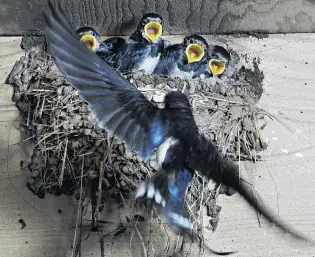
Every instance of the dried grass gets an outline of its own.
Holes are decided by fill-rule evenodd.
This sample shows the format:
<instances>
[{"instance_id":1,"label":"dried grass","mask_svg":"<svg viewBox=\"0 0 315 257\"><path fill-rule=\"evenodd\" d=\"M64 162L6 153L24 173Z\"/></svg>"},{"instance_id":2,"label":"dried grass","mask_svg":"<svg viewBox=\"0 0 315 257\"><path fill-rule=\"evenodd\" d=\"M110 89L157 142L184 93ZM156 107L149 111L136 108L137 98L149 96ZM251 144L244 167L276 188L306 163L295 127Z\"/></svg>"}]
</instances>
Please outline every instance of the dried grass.
<instances>
[{"instance_id":1,"label":"dried grass","mask_svg":"<svg viewBox=\"0 0 315 257\"><path fill-rule=\"evenodd\" d=\"M56 67L50 55L41 49L29 52L16 63L7 81L14 86L15 91L13 99L25 118L23 125L30 133L26 140L34 142L34 149L32 158L29 168L31 172L27 185L34 193L43 198L46 192L57 194L75 194L79 202L78 213L78 219L74 241L74 246L80 245L80 233L77 228L82 222L82 201L86 198L90 199L94 208L92 223L97 227L97 220L98 212L102 211L105 200L109 195L120 195L122 200L155 170L154 158L146 165L141 158L133 153L127 152L122 144L118 144L112 139L108 139L105 131L99 128L89 112L86 104L79 97L74 89ZM245 160L256 161L260 159L258 152L267 147L260 135L261 126L259 124L267 114L253 104L259 99L260 95L254 95L261 90L256 88L254 84L250 84L242 74L250 71L242 68L222 79L211 79L207 82L186 81L134 74L125 76L151 100L156 95L164 94L171 90L180 90L186 93L192 105L197 124L201 127L202 131L216 143L224 155L231 157L238 161ZM212 218L215 230L221 208L216 203L216 199L219 193L226 193L228 189L219 185L215 188L210 188L208 182L197 173L187 190L186 199L187 210L195 221L199 230L203 227L202 220L202 209L205 205L208 210L208 215ZM252 99L251 103L244 101L246 93ZM79 250L75 246L71 256L76 256ZM142 237L135 224L132 223L140 239ZM146 255L146 249L143 244L143 251ZM225 87L223 96L222 94L223 86ZM255 69L254 73L260 73ZM244 82L247 86L244 90Z\"/></svg>"}]
</instances>

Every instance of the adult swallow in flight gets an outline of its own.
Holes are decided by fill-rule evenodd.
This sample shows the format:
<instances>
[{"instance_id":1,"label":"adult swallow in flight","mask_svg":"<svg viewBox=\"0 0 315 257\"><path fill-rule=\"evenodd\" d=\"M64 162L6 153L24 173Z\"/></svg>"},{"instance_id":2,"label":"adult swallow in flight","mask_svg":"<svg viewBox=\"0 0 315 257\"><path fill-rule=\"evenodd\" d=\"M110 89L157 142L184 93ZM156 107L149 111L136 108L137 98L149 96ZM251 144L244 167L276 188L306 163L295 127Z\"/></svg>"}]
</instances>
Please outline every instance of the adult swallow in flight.
<instances>
[{"instance_id":1,"label":"adult swallow in flight","mask_svg":"<svg viewBox=\"0 0 315 257\"><path fill-rule=\"evenodd\" d=\"M86 26L78 29L77 32L79 34L80 38L80 42L82 43L89 49L93 52L95 52L98 50L101 43L101 39L99 34L98 34L96 30L91 27Z\"/></svg>"},{"instance_id":2,"label":"adult swallow in flight","mask_svg":"<svg viewBox=\"0 0 315 257\"><path fill-rule=\"evenodd\" d=\"M192 78L194 74L200 67L206 58L207 54L206 53L208 49L208 44L206 40L202 37L198 35L189 35L191 36L186 36L181 44L177 44L171 45L165 48L156 67L153 72L153 74L166 75L166 76L184 78Z\"/></svg>"},{"instance_id":3,"label":"adult swallow in flight","mask_svg":"<svg viewBox=\"0 0 315 257\"><path fill-rule=\"evenodd\" d=\"M79 43L79 36L71 27L66 19L59 4L55 10L50 0L49 5L52 10L52 14L45 14L45 19L48 25L45 32L49 45L50 51L54 57L57 65L76 89L81 98L87 102L89 109L100 127L108 131L109 136L113 136L124 143L127 149L134 149L145 161L149 160L153 153L157 148L157 161L160 169L153 177L139 187L136 193L137 197L146 197L152 200L155 205L159 207L163 216L170 225L183 235L188 234L192 231L192 222L185 216L183 201L183 196L195 170L207 178L232 187L243 196L245 200L268 220L276 225L281 229L300 239L307 240L303 235L287 226L281 221L272 217L278 215L264 205L248 183L240 177L237 166L233 163L223 158L213 143L199 132L193 116L191 107L187 97L182 92L170 92L165 97L165 107L161 109L154 105L128 81L118 74L114 69L95 54Z\"/></svg>"},{"instance_id":4,"label":"adult swallow in flight","mask_svg":"<svg viewBox=\"0 0 315 257\"><path fill-rule=\"evenodd\" d=\"M231 60L231 58L230 54L224 47L217 45L210 45L207 52L207 56L203 62L199 63L199 67L197 67L194 71L192 78L196 78L198 77L203 78L201 79L208 78L214 76L219 76L224 73L224 72L228 66Z\"/></svg>"},{"instance_id":5,"label":"adult swallow in flight","mask_svg":"<svg viewBox=\"0 0 315 257\"><path fill-rule=\"evenodd\" d=\"M163 32L164 21L160 15L153 13L149 13L144 15L139 23L135 32L126 40L119 37L110 38L106 40L101 44L98 52L96 53L114 68L122 72L130 72L142 70L147 74L151 74L156 66L158 62L161 53L168 42L162 39L161 36Z\"/></svg>"}]
</instances>

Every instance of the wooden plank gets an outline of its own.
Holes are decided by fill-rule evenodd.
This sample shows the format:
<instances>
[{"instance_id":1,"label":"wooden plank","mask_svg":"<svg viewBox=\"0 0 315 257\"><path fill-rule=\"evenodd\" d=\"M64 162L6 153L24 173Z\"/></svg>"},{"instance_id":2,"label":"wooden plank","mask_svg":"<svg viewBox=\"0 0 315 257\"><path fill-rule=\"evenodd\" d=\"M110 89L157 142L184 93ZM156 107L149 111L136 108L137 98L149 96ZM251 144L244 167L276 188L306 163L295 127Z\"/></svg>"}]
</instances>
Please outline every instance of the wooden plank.
<instances>
[{"instance_id":1,"label":"wooden plank","mask_svg":"<svg viewBox=\"0 0 315 257\"><path fill-rule=\"evenodd\" d=\"M270 121L263 132L265 137L270 139L269 147L262 156L267 160L256 164L247 163L241 168L244 174L254 173L251 177L255 183L255 187L266 203L279 212L282 218L315 240L315 205L313 200L315 179L314 167L315 145L315 93L314 80L315 56L311 53L315 51L315 34L297 34L295 35L273 35L266 39L259 40L254 38L237 38L230 36L211 37L212 41L220 41L251 57L258 56L261 60L260 66L265 75L263 96L259 104L287 125L285 126L276 121ZM30 154L20 149L20 132L17 125L11 126L19 112L9 113L7 105L14 110L10 97L12 93L10 86L2 83L0 97L0 139L1 143L0 156L1 161L0 172L1 205L0 220L0 256L20 257L71 256L71 249L76 213L75 201L71 198L50 196L43 200L37 198L25 188L25 180L28 173L20 170L20 160L29 158ZM259 256L313 256L315 251L314 247L309 247L285 237L262 220L262 228L259 228L256 215L239 196L227 197L220 196L219 203L223 208L218 229L214 234L206 231L206 237L211 239L208 243L214 249L239 251L234 256L254 257ZM119 238L105 238L105 256L141 256L141 245L135 234L130 247L130 236L122 234ZM15 62L24 53L19 50L19 40L10 38L0 38L0 85ZM89 232L85 231L82 243L82 256L101 256L99 237L98 233L91 233L88 239L84 240ZM161 231L157 230L155 240L155 252L163 252L167 239ZM113 211L103 215L102 219L118 223L120 218L124 218L124 211ZM144 237L148 230L148 223L138 225ZM22 216L28 227L22 230L18 221ZM115 223L104 226L104 231L109 232L115 228ZM173 42L180 42L182 37L168 37ZM190 256L197 256L199 251L192 249ZM57 209L62 209L63 213L58 215Z\"/></svg>"},{"instance_id":2,"label":"wooden plank","mask_svg":"<svg viewBox=\"0 0 315 257\"><path fill-rule=\"evenodd\" d=\"M70 21L77 27L85 25L93 26L104 35L130 35L143 14L149 12L158 12L165 20L165 34L183 34L196 33L207 34L218 33L251 32L262 31L272 33L315 32L315 2L311 0L242 0L238 1L220 0L184 0L178 1L162 0L158 1L146 0L93 0L87 1L61 0L62 5ZM47 1L37 0L21 0L17 1L1 0L0 35L21 35L33 29L41 29L45 26L41 12L47 8Z\"/></svg>"}]
</instances>

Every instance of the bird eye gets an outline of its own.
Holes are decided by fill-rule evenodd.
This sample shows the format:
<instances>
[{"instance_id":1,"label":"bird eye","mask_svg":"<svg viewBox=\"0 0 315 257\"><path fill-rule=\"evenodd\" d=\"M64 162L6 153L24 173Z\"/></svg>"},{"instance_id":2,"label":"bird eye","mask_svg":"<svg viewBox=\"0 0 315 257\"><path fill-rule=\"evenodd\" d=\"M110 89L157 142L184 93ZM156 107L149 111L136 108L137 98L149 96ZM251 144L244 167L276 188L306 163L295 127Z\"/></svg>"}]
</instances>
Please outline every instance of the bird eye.
<instances>
[{"instance_id":1,"label":"bird eye","mask_svg":"<svg viewBox=\"0 0 315 257\"><path fill-rule=\"evenodd\" d=\"M193 44L194 42L193 38L192 40L191 38L189 41L190 44Z\"/></svg>"},{"instance_id":2,"label":"bird eye","mask_svg":"<svg viewBox=\"0 0 315 257\"><path fill-rule=\"evenodd\" d=\"M111 49L113 47L112 43L107 43L106 45L108 49Z\"/></svg>"}]
</instances>

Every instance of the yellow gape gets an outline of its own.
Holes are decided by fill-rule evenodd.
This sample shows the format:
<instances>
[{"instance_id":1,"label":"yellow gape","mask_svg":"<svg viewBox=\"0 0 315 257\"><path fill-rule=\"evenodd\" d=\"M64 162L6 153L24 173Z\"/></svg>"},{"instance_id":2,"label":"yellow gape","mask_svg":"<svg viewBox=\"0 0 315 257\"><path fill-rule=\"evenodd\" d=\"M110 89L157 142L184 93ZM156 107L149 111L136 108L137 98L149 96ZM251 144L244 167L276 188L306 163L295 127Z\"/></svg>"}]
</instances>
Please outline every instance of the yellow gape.
<instances>
[{"instance_id":1,"label":"yellow gape","mask_svg":"<svg viewBox=\"0 0 315 257\"><path fill-rule=\"evenodd\" d=\"M153 21L148 23L147 23L144 28L145 35L150 39L152 43L155 43L158 38L162 35L162 26L159 22Z\"/></svg>"},{"instance_id":2,"label":"yellow gape","mask_svg":"<svg viewBox=\"0 0 315 257\"><path fill-rule=\"evenodd\" d=\"M186 50L186 54L188 61L188 63L191 63L199 61L203 58L204 54L204 49L202 45L198 44L191 44L187 46Z\"/></svg>"},{"instance_id":3,"label":"yellow gape","mask_svg":"<svg viewBox=\"0 0 315 257\"><path fill-rule=\"evenodd\" d=\"M97 46L97 42L95 37L89 34L85 34L81 37L80 42L81 42L89 49L93 52L94 52Z\"/></svg>"},{"instance_id":4,"label":"yellow gape","mask_svg":"<svg viewBox=\"0 0 315 257\"><path fill-rule=\"evenodd\" d=\"M213 76L217 76L221 74L225 71L225 63L219 60L213 59L212 58L209 62L209 66L211 71L213 75Z\"/></svg>"}]
</instances>

